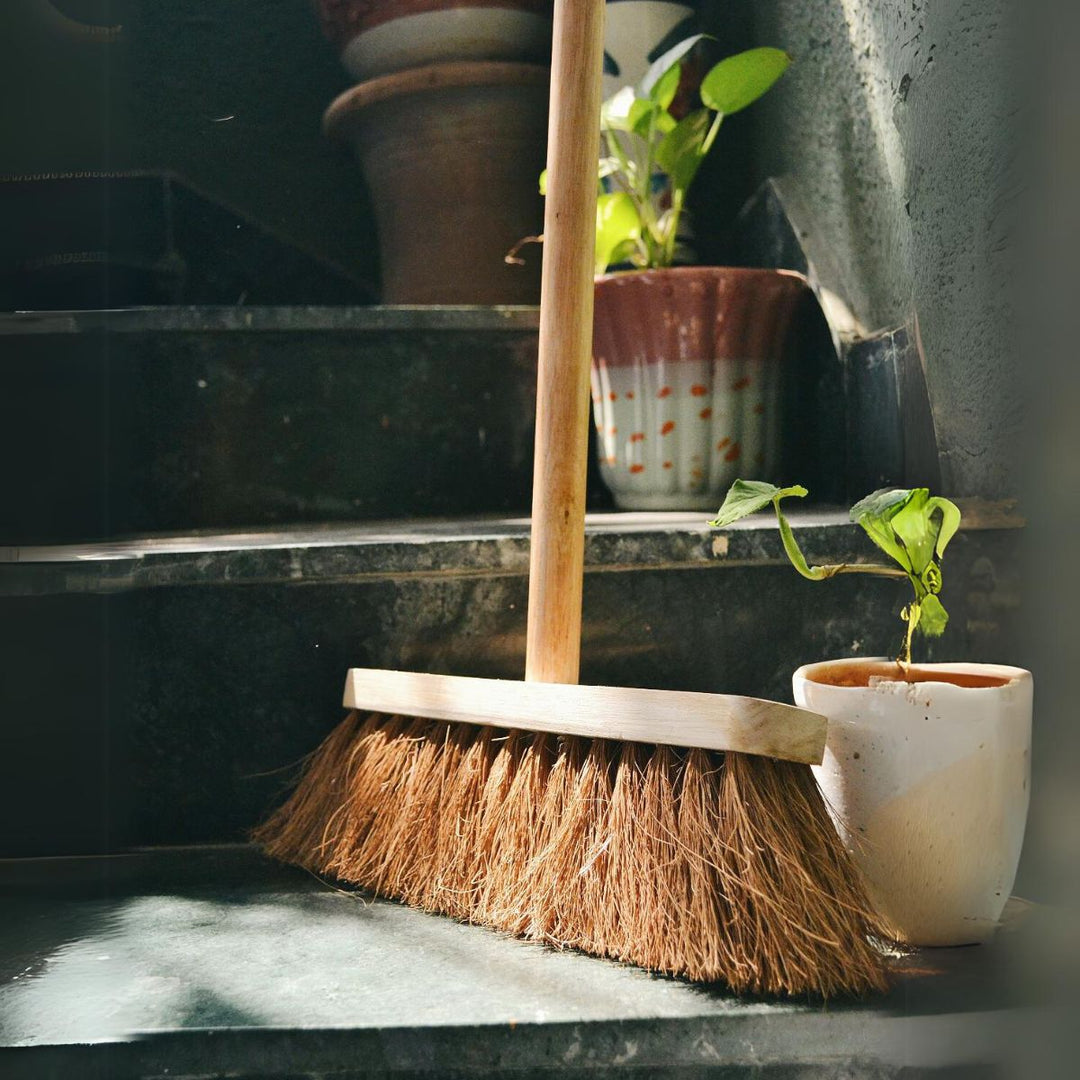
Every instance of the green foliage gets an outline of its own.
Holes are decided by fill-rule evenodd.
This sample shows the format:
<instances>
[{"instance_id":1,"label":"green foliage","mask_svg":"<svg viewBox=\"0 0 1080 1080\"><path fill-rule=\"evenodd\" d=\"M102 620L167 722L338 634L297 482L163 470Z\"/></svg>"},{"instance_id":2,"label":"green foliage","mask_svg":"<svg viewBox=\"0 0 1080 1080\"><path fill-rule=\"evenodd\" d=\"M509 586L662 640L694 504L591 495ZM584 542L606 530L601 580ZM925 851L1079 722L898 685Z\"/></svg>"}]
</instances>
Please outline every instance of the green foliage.
<instances>
[{"instance_id":1,"label":"green foliage","mask_svg":"<svg viewBox=\"0 0 1080 1080\"><path fill-rule=\"evenodd\" d=\"M850 510L851 520L861 525L871 539L898 567L859 563L818 566L809 566L779 505L788 496L804 497L808 492L800 485L784 488L761 482L737 480L731 487L715 519L707 524L721 528L773 504L785 551L798 573L811 580L823 580L841 573L859 572L908 578L914 593L913 600L900 612L907 628L900 661L910 664L912 635L917 630L926 636L940 636L949 618L938 596L942 587L941 558L960 524L960 510L948 499L931 496L927 488L877 490L857 503Z\"/></svg>"},{"instance_id":2,"label":"green foliage","mask_svg":"<svg viewBox=\"0 0 1080 1080\"><path fill-rule=\"evenodd\" d=\"M786 70L791 60L780 48L755 48L721 60L705 75L700 90L702 105L677 121L670 111L678 90L684 58L703 37L697 34L673 47L652 65L637 87L625 87L602 104L601 116L602 154L599 167L600 191L597 210L596 273L602 273L611 265L626 262L641 268L668 267L674 262L679 221L689 189L705 156L709 153L725 116L748 106L766 92ZM653 190L657 175L669 178L671 203L661 205Z\"/></svg>"}]
</instances>

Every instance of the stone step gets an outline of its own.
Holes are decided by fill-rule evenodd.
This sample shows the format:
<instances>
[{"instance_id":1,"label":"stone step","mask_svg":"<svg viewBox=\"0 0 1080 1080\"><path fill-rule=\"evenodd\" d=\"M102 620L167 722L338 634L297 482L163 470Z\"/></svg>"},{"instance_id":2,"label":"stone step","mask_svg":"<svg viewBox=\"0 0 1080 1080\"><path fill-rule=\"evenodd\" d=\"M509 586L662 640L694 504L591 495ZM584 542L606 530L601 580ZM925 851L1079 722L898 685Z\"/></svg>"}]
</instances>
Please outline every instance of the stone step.
<instances>
[{"instance_id":1,"label":"stone step","mask_svg":"<svg viewBox=\"0 0 1080 1080\"><path fill-rule=\"evenodd\" d=\"M0 409L0 459L10 462L0 514L0 544L43 544L191 529L220 531L391 518L526 513L530 509L539 312L533 307L162 307L111 311L0 314L0 372L5 390ZM783 474L797 476L819 497L843 500L844 408L839 364L819 313L810 309L785 373L786 414ZM600 511L613 506L590 452L589 507Z\"/></svg>"},{"instance_id":2,"label":"stone step","mask_svg":"<svg viewBox=\"0 0 1080 1080\"><path fill-rule=\"evenodd\" d=\"M707 1077L996 1077L1034 1025L1033 1008L1046 1003L1015 973L1018 960L1039 957L1047 911L1012 920L991 946L935 950L894 960L895 985L885 994L859 1000L814 1001L741 999L722 988L657 977L631 966L540 946L366 896L358 898L240 846L146 851L115 858L0 860L0 945L7 962L0 974L0 1072L8 1080L35 1080L55 1076L108 1080L127 1077L339 1078L343 1080L462 1078L701 1080Z\"/></svg>"},{"instance_id":3,"label":"stone step","mask_svg":"<svg viewBox=\"0 0 1080 1080\"><path fill-rule=\"evenodd\" d=\"M0 618L10 629L2 691L6 733L0 764L0 854L37 854L123 850L133 845L217 842L239 839L281 798L293 774L288 770L337 723L346 669L357 665L520 679L523 668L527 595L528 523L524 518L487 517L479 519L332 525L232 534L187 534L94 544L0 549ZM904 586L892 580L851 575L819 585L802 579L787 565L775 527L765 515L713 533L698 514L591 514L587 523L582 682L738 693L790 700L790 674L800 663L834 656L894 654L899 647ZM926 646L922 656L1024 663L1018 628L1018 531L1015 519L969 509L966 526L950 546L945 596L952 618L945 637ZM874 557L872 546L842 511L805 509L792 518L801 543L815 563Z\"/></svg>"},{"instance_id":4,"label":"stone step","mask_svg":"<svg viewBox=\"0 0 1080 1080\"><path fill-rule=\"evenodd\" d=\"M175 530L216 529L421 515L527 512L530 502L538 308L228 307L163 307L107 311L0 314L0 369L5 389L0 428L0 456L11 463L0 515L0 543L49 543Z\"/></svg>"}]
</instances>

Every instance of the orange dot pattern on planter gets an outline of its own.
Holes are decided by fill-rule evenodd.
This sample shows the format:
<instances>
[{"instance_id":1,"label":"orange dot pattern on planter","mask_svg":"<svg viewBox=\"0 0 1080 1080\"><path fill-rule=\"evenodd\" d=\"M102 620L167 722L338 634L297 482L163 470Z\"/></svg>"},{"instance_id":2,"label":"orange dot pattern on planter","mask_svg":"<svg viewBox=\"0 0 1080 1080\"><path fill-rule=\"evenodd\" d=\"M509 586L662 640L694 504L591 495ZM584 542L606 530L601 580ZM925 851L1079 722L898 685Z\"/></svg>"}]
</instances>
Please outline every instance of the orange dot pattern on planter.
<instances>
[{"instance_id":1,"label":"orange dot pattern on planter","mask_svg":"<svg viewBox=\"0 0 1080 1080\"><path fill-rule=\"evenodd\" d=\"M749 468L765 480L777 478L782 392L789 330L797 310L810 295L804 279L791 273L724 268L677 268L673 270L600 276L596 281L592 365L594 394L604 430L611 424L646 436L632 444L626 436L598 439L601 474L621 509L715 509L730 483Z\"/></svg>"},{"instance_id":2,"label":"orange dot pattern on planter","mask_svg":"<svg viewBox=\"0 0 1080 1080\"><path fill-rule=\"evenodd\" d=\"M639 491L697 492L704 500L720 485L727 486L736 476L735 469L748 459L760 466L769 455L764 452L765 422L772 409L771 373L754 361L683 362L661 366L610 367L596 357L593 368L592 400L600 451L601 472L607 482L627 484ZM626 434L618 437L620 427Z\"/></svg>"}]
</instances>

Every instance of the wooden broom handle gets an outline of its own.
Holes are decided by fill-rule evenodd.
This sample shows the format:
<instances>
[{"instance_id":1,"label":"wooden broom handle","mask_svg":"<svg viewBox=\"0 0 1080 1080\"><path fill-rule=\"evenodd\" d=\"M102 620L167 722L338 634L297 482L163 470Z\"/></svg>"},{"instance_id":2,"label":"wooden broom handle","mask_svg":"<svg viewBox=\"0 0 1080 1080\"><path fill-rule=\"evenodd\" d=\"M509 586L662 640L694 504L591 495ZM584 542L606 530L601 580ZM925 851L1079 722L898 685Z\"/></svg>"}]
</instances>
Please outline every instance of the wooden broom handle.
<instances>
[{"instance_id":1,"label":"wooden broom handle","mask_svg":"<svg viewBox=\"0 0 1080 1080\"><path fill-rule=\"evenodd\" d=\"M539 340L538 379L526 663L526 681L577 683L579 671L584 548L584 521L588 442L589 374L592 336L595 215L605 0L556 0L554 14Z\"/></svg>"}]
</instances>

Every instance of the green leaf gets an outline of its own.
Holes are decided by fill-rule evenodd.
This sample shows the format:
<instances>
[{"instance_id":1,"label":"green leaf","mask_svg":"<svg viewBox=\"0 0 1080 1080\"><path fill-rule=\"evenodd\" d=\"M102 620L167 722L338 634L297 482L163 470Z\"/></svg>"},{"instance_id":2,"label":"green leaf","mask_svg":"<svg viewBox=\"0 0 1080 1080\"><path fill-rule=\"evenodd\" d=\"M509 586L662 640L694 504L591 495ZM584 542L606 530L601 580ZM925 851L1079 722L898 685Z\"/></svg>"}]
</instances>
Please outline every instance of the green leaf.
<instances>
[{"instance_id":1,"label":"green leaf","mask_svg":"<svg viewBox=\"0 0 1080 1080\"><path fill-rule=\"evenodd\" d=\"M737 112L751 104L768 91L790 65L790 57L782 50L769 47L760 47L736 54L721 61L707 73L701 84L700 93L705 105L725 115Z\"/></svg>"},{"instance_id":2,"label":"green leaf","mask_svg":"<svg viewBox=\"0 0 1080 1080\"><path fill-rule=\"evenodd\" d=\"M644 138L648 138L650 127L655 121L656 114L659 110L655 104L648 99L639 99L634 100L627 114L627 129Z\"/></svg>"},{"instance_id":3,"label":"green leaf","mask_svg":"<svg viewBox=\"0 0 1080 1080\"><path fill-rule=\"evenodd\" d=\"M934 559L939 522L933 521L925 509L929 495L927 488L915 488L910 493L910 497L901 508L892 514L890 524L895 535L903 545L908 555L912 572L920 578Z\"/></svg>"},{"instance_id":4,"label":"green leaf","mask_svg":"<svg viewBox=\"0 0 1080 1080\"><path fill-rule=\"evenodd\" d=\"M601 127L614 130L632 130L628 119L631 111L640 99L636 96L633 87L626 86L603 102L601 109ZM646 108L649 102L644 101Z\"/></svg>"},{"instance_id":5,"label":"green leaf","mask_svg":"<svg viewBox=\"0 0 1080 1080\"><path fill-rule=\"evenodd\" d=\"M683 40L675 45L652 63L638 85L638 93L642 96L648 96L655 97L653 91L656 85L673 69L678 70L684 57L688 54L690 50L708 35L698 34ZM665 109L670 103L670 99L664 105Z\"/></svg>"},{"instance_id":6,"label":"green leaf","mask_svg":"<svg viewBox=\"0 0 1080 1080\"><path fill-rule=\"evenodd\" d=\"M620 162L615 156L606 156L599 159L598 178L602 181L606 176L618 175L623 167ZM546 187L546 171L542 175L543 182ZM544 193L543 188L541 193Z\"/></svg>"},{"instance_id":7,"label":"green leaf","mask_svg":"<svg viewBox=\"0 0 1080 1080\"><path fill-rule=\"evenodd\" d=\"M663 73L651 88L648 95L650 100L660 109L666 112L669 108L677 93L681 78L681 63L676 63Z\"/></svg>"},{"instance_id":8,"label":"green leaf","mask_svg":"<svg viewBox=\"0 0 1080 1080\"><path fill-rule=\"evenodd\" d=\"M628 238L619 244L609 253L606 268L628 262L636 267L644 267L646 263L644 248L640 238Z\"/></svg>"},{"instance_id":9,"label":"green leaf","mask_svg":"<svg viewBox=\"0 0 1080 1080\"><path fill-rule=\"evenodd\" d=\"M918 629L924 635L930 637L939 637L944 631L948 622L948 615L937 596L932 594L925 597L921 603L921 617L918 623Z\"/></svg>"},{"instance_id":10,"label":"green leaf","mask_svg":"<svg viewBox=\"0 0 1080 1080\"><path fill-rule=\"evenodd\" d=\"M961 513L958 507L948 499L941 497L933 497L927 501L926 506L927 514L940 509L942 516L935 546L936 553L939 558L943 555L946 547L959 528L961 517Z\"/></svg>"},{"instance_id":11,"label":"green leaf","mask_svg":"<svg viewBox=\"0 0 1080 1080\"><path fill-rule=\"evenodd\" d=\"M718 511L716 519L708 522L711 527L722 528L763 509L776 499L788 496L804 497L807 493L806 489L798 485L783 489L768 483L757 481L746 481L738 479L731 486L722 505Z\"/></svg>"},{"instance_id":12,"label":"green leaf","mask_svg":"<svg viewBox=\"0 0 1080 1080\"><path fill-rule=\"evenodd\" d=\"M656 163L671 176L673 188L685 192L693 180L706 154L705 140L709 133L711 117L707 110L699 109L690 113L661 139L656 151Z\"/></svg>"},{"instance_id":13,"label":"green leaf","mask_svg":"<svg viewBox=\"0 0 1080 1080\"><path fill-rule=\"evenodd\" d=\"M900 510L911 497L912 491L907 489L883 488L876 490L853 505L850 511L850 520L856 522L864 516L887 519Z\"/></svg>"},{"instance_id":14,"label":"green leaf","mask_svg":"<svg viewBox=\"0 0 1080 1080\"><path fill-rule=\"evenodd\" d=\"M540 173L538 185L539 187L539 192L542 196L546 196L547 192L547 187L548 171L546 168Z\"/></svg>"},{"instance_id":15,"label":"green leaf","mask_svg":"<svg viewBox=\"0 0 1080 1080\"><path fill-rule=\"evenodd\" d=\"M641 234L641 224L637 209L630 195L623 191L598 196L596 214L595 273L603 273L609 265L622 259L616 255L628 244L635 245Z\"/></svg>"},{"instance_id":16,"label":"green leaf","mask_svg":"<svg viewBox=\"0 0 1080 1080\"><path fill-rule=\"evenodd\" d=\"M891 518L901 510L912 496L912 491L905 489L878 489L855 504L850 511L850 520L861 525L871 539L879 548L896 561L905 572L912 573L910 557L892 527Z\"/></svg>"}]
</instances>

